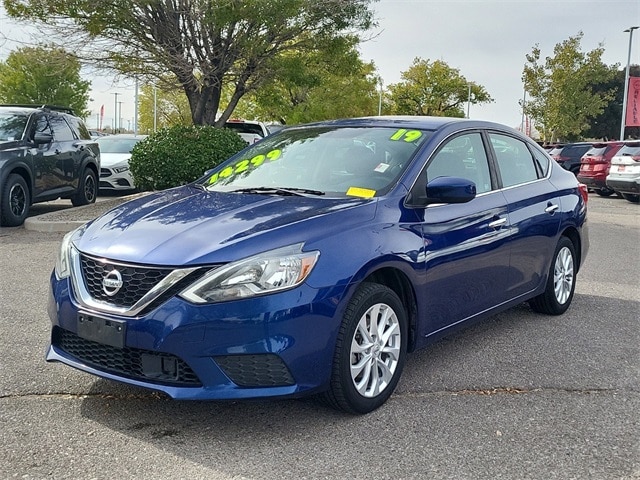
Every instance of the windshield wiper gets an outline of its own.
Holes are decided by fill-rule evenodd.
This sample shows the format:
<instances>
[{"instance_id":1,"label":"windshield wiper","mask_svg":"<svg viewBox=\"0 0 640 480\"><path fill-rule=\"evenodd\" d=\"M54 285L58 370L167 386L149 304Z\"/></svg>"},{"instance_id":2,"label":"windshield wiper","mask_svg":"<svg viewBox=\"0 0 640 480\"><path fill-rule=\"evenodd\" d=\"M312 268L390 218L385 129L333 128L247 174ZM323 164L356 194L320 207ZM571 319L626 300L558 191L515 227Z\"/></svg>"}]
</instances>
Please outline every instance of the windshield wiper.
<instances>
[{"instance_id":1,"label":"windshield wiper","mask_svg":"<svg viewBox=\"0 0 640 480\"><path fill-rule=\"evenodd\" d=\"M305 197L310 196L320 196L325 195L325 192L316 190L300 188L278 187L248 187L231 191L234 193L248 193L267 194L284 195L301 196Z\"/></svg>"}]
</instances>

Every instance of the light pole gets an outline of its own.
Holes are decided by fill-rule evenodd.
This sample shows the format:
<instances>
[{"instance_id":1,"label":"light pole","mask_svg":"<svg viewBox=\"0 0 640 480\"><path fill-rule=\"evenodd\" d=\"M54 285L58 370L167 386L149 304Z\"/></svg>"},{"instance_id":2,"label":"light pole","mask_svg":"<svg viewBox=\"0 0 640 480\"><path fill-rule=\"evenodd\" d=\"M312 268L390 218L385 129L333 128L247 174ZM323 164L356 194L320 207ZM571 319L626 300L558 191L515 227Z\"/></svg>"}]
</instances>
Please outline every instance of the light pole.
<instances>
[{"instance_id":1,"label":"light pole","mask_svg":"<svg viewBox=\"0 0 640 480\"><path fill-rule=\"evenodd\" d=\"M153 132L155 133L157 130L157 88L155 84L153 86L154 103L153 108Z\"/></svg>"},{"instance_id":2,"label":"light pole","mask_svg":"<svg viewBox=\"0 0 640 480\"><path fill-rule=\"evenodd\" d=\"M379 85L379 99L378 112L378 116L381 116L382 104L382 96L383 92L382 90L383 86L383 82L381 77L378 77Z\"/></svg>"},{"instance_id":3,"label":"light pole","mask_svg":"<svg viewBox=\"0 0 640 480\"><path fill-rule=\"evenodd\" d=\"M624 30L625 33L629 33L629 39L628 56L625 77L624 90L622 102L623 102L622 115L621 121L620 140L623 141L624 139L625 123L626 118L627 102L628 89L630 69L630 64L632 44L633 30L640 28L639 26L634 26Z\"/></svg>"},{"instance_id":4,"label":"light pole","mask_svg":"<svg viewBox=\"0 0 640 480\"><path fill-rule=\"evenodd\" d=\"M118 114L118 102L117 100L119 93L112 93L115 97L114 102L114 118L113 133L117 133L117 126L118 120L117 122Z\"/></svg>"},{"instance_id":5,"label":"light pole","mask_svg":"<svg viewBox=\"0 0 640 480\"><path fill-rule=\"evenodd\" d=\"M470 118L470 113L471 95L471 84L468 84L468 90L467 109L467 118Z\"/></svg>"},{"instance_id":6,"label":"light pole","mask_svg":"<svg viewBox=\"0 0 640 480\"><path fill-rule=\"evenodd\" d=\"M123 124L122 117L122 103L124 102L118 102L119 108L119 112L118 121L119 129L121 129ZM118 133L120 133L119 131Z\"/></svg>"}]
</instances>

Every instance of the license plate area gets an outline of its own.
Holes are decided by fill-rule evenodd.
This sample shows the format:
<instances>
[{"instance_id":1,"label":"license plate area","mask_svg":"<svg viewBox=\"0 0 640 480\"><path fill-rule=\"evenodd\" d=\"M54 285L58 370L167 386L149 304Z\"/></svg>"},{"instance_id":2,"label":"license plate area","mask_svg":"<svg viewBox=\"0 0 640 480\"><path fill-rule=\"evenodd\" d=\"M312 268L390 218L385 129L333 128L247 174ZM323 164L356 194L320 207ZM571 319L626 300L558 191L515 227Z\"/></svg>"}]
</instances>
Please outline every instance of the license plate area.
<instances>
[{"instance_id":1,"label":"license plate area","mask_svg":"<svg viewBox=\"0 0 640 480\"><path fill-rule=\"evenodd\" d=\"M125 344L126 326L126 321L115 320L98 317L81 313L78 315L77 326L77 333L79 337L89 340L119 348L123 348Z\"/></svg>"}]
</instances>

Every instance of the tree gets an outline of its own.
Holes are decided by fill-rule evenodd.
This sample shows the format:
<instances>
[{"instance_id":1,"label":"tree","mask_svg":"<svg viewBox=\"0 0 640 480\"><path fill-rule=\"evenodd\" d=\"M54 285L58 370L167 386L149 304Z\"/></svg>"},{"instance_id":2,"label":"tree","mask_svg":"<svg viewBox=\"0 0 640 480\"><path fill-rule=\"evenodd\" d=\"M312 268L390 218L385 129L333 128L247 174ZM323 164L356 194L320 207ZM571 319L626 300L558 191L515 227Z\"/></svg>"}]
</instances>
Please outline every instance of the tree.
<instances>
[{"instance_id":1,"label":"tree","mask_svg":"<svg viewBox=\"0 0 640 480\"><path fill-rule=\"evenodd\" d=\"M81 64L76 58L62 49L51 46L22 47L10 53L5 62L0 62L0 102L18 104L51 104L71 107L77 115L85 118L89 113L87 109L89 98L89 91L91 83L82 79L80 75Z\"/></svg>"},{"instance_id":2,"label":"tree","mask_svg":"<svg viewBox=\"0 0 640 480\"><path fill-rule=\"evenodd\" d=\"M594 117L590 122L589 128L584 132L585 138L591 138L607 140L618 140L620 133L620 127L622 115L622 106L624 90L625 68L618 70L612 80L595 84L591 87L596 91L601 92L615 91L615 96L604 109L602 113ZM625 138L640 138L640 127L625 127ZM635 77L640 77L640 65L631 65L630 72L630 76Z\"/></svg>"},{"instance_id":3,"label":"tree","mask_svg":"<svg viewBox=\"0 0 640 480\"><path fill-rule=\"evenodd\" d=\"M451 67L443 61L439 60L432 62L428 59L424 60L417 57L409 69L401 74L402 82L389 86L391 101L393 105L394 113L402 115L421 115L459 117L465 117L464 108L468 101L473 104L480 104L494 101L483 86L471 82L461 75L459 70ZM469 86L472 90L469 97Z\"/></svg>"},{"instance_id":4,"label":"tree","mask_svg":"<svg viewBox=\"0 0 640 480\"><path fill-rule=\"evenodd\" d=\"M184 91L189 103L193 123L221 126L230 116L239 101L246 94L274 80L272 66L275 59L289 51L312 52L319 50L349 29L361 33L372 26L373 13L368 6L373 0L141 0L133 1L109 0L4 0L7 13L15 18L32 20L51 25L67 39L76 41L76 50L98 65L113 68L125 75L160 83L169 71ZM228 105L220 105L224 85L233 87ZM225 109L216 121L220 107Z\"/></svg>"},{"instance_id":5,"label":"tree","mask_svg":"<svg viewBox=\"0 0 640 480\"><path fill-rule=\"evenodd\" d=\"M277 72L275 80L261 87L244 98L239 104L236 113L243 117L277 121L293 124L329 119L370 115L377 113L378 106L377 79L374 75L375 67L372 63L363 63L356 49L358 39L343 37L334 42L326 49L308 54L293 52L279 57L273 64Z\"/></svg>"},{"instance_id":6,"label":"tree","mask_svg":"<svg viewBox=\"0 0 640 480\"><path fill-rule=\"evenodd\" d=\"M179 88L169 89L161 89L152 85L143 85L141 89L139 97L139 128L141 133L148 134L154 132L154 108L155 110L156 120L155 125L157 130L177 125L192 125L192 120L188 102L183 90Z\"/></svg>"},{"instance_id":7,"label":"tree","mask_svg":"<svg viewBox=\"0 0 640 480\"><path fill-rule=\"evenodd\" d=\"M529 98L524 106L525 113L533 118L546 141L560 140L573 141L578 139L589 127L591 119L602 113L614 95L614 90L610 89L603 91L594 88L594 85L606 83L614 77L617 66L606 66L601 59L604 49L602 45L587 53L582 52L580 43L584 33L580 32L575 36L557 44L554 49L554 56L541 61L541 51L538 45L533 48L531 53L527 55L522 78Z\"/></svg>"}]
</instances>

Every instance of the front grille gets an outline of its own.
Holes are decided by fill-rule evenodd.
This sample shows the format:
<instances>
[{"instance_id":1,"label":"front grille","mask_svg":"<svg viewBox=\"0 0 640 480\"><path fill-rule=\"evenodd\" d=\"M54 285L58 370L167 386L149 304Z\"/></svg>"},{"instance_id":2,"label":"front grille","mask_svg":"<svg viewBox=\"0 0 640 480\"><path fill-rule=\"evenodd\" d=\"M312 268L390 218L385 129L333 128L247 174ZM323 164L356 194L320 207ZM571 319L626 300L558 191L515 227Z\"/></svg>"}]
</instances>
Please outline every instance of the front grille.
<instances>
[{"instance_id":1,"label":"front grille","mask_svg":"<svg viewBox=\"0 0 640 480\"><path fill-rule=\"evenodd\" d=\"M153 268L114 264L104 261L100 261L82 254L81 258L82 276L87 290L94 299L106 302L126 308L132 307L137 302L172 271L171 269ZM121 274L123 285L115 295L109 296L103 289L103 278L113 270L117 270Z\"/></svg>"},{"instance_id":2,"label":"front grille","mask_svg":"<svg viewBox=\"0 0 640 480\"><path fill-rule=\"evenodd\" d=\"M243 387L269 387L293 385L295 383L289 370L280 357L274 354L260 354L256 355L236 355L218 356L213 358L226 375L236 384Z\"/></svg>"},{"instance_id":3,"label":"front grille","mask_svg":"<svg viewBox=\"0 0 640 480\"><path fill-rule=\"evenodd\" d=\"M122 375L137 380L153 383L176 386L197 387L202 386L200 380L187 363L175 355L127 347L121 349L82 338L73 333L55 326L52 338L52 344L89 366L107 373Z\"/></svg>"},{"instance_id":4,"label":"front grille","mask_svg":"<svg viewBox=\"0 0 640 480\"><path fill-rule=\"evenodd\" d=\"M105 168L101 168L100 173L100 177L102 178L111 176L111 172L110 170Z\"/></svg>"}]
</instances>

